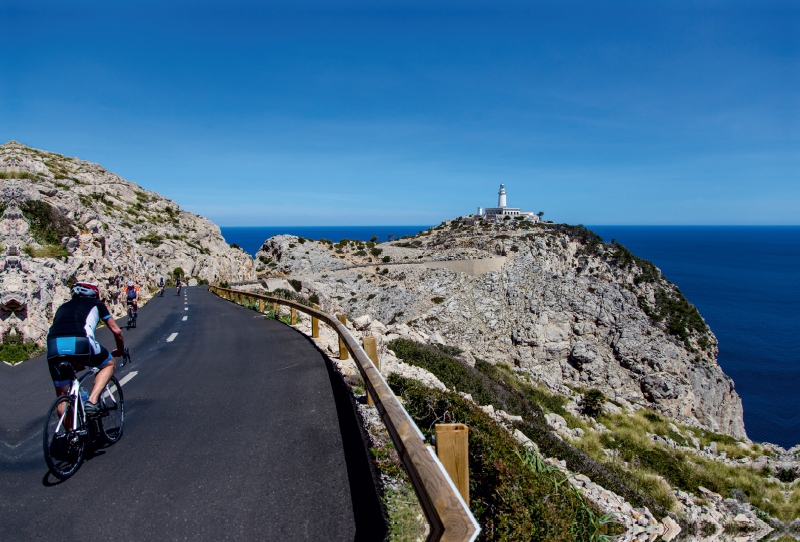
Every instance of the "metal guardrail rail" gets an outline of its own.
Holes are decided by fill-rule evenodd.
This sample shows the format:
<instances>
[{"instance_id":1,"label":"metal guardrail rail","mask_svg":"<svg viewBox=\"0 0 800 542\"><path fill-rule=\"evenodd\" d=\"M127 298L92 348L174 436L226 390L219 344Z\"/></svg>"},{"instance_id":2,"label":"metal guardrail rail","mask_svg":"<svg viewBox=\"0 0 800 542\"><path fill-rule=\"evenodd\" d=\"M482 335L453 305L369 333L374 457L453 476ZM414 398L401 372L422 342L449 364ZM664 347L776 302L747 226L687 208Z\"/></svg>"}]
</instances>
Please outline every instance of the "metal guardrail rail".
<instances>
[{"instance_id":1,"label":"metal guardrail rail","mask_svg":"<svg viewBox=\"0 0 800 542\"><path fill-rule=\"evenodd\" d=\"M324 322L334 329L354 359L369 392L408 474L431 528L427 542L473 542L481 531L480 527L432 448L425 444L423 435L392 391L378 370L348 329L337 318L322 311L288 300L233 289L210 286L209 291L225 299L238 303L248 300L251 304L258 300L289 307L305 313Z\"/></svg>"}]
</instances>

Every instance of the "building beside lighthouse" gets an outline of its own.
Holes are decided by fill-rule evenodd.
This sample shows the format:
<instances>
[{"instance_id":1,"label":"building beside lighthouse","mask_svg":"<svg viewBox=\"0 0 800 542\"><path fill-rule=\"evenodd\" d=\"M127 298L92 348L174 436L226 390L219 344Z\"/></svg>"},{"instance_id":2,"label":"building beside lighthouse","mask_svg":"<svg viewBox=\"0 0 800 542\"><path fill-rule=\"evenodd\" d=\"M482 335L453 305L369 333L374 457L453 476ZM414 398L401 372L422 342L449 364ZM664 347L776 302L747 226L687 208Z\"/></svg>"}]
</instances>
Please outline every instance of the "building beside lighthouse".
<instances>
[{"instance_id":1,"label":"building beside lighthouse","mask_svg":"<svg viewBox=\"0 0 800 542\"><path fill-rule=\"evenodd\" d=\"M524 212L519 208L507 207L507 193L504 184L501 184L498 194L498 202L497 207L484 209L478 206L478 213L471 217L476 220L497 221L507 220L507 218L519 218L528 220L532 222L539 222L539 216L532 212Z\"/></svg>"}]
</instances>

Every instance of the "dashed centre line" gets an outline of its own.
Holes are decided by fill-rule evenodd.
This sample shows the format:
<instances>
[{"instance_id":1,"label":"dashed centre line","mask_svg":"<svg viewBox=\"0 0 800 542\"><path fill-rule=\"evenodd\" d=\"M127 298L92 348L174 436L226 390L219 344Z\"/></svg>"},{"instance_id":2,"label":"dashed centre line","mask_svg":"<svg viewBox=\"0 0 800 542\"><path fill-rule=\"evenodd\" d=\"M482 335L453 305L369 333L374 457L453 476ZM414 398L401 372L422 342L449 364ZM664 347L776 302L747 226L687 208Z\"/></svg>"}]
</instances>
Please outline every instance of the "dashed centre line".
<instances>
[{"instance_id":1,"label":"dashed centre line","mask_svg":"<svg viewBox=\"0 0 800 542\"><path fill-rule=\"evenodd\" d=\"M183 310L188 311L188 307L184 307L186 308Z\"/></svg>"},{"instance_id":2,"label":"dashed centre line","mask_svg":"<svg viewBox=\"0 0 800 542\"><path fill-rule=\"evenodd\" d=\"M135 377L138 373L138 371L133 371L129 373L119 381L120 386L124 385L125 384Z\"/></svg>"},{"instance_id":3,"label":"dashed centre line","mask_svg":"<svg viewBox=\"0 0 800 542\"><path fill-rule=\"evenodd\" d=\"M176 333L172 333L166 340L166 342L172 342L178 335L177 331Z\"/></svg>"},{"instance_id":4,"label":"dashed centre line","mask_svg":"<svg viewBox=\"0 0 800 542\"><path fill-rule=\"evenodd\" d=\"M184 321L186 321L188 318L188 316L185 316L181 319Z\"/></svg>"}]
</instances>

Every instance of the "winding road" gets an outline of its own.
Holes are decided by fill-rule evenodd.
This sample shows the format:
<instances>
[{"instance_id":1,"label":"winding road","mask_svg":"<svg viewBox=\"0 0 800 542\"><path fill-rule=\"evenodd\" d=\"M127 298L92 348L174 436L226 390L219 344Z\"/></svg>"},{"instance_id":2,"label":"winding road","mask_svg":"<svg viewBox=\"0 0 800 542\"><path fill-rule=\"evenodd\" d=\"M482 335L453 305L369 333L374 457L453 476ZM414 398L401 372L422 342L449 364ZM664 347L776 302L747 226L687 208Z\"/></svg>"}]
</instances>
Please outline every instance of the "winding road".
<instances>
[{"instance_id":1,"label":"winding road","mask_svg":"<svg viewBox=\"0 0 800 542\"><path fill-rule=\"evenodd\" d=\"M126 408L125 433L117 444L96 450L71 479L59 484L48 472L42 456L41 431L45 413L55 397L43 355L14 367L0 364L0 540L203 540L328 541L383 540L386 530L366 445L351 397L329 360L304 335L285 325L218 298L202 287L187 288L178 296L173 288L140 309L138 329L123 331L134 361L115 373L122 382ZM99 330L98 340L109 348L114 342L106 327Z\"/></svg>"}]
</instances>

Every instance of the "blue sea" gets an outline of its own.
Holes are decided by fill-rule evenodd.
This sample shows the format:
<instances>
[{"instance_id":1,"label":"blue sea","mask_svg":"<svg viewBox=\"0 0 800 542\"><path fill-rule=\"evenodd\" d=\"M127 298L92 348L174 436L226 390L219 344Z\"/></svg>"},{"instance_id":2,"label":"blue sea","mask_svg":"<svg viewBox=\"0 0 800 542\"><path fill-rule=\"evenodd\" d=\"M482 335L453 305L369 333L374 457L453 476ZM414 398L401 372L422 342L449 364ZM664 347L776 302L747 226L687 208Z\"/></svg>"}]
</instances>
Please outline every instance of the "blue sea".
<instances>
[{"instance_id":1,"label":"blue sea","mask_svg":"<svg viewBox=\"0 0 800 542\"><path fill-rule=\"evenodd\" d=\"M743 401L746 430L750 439L775 443L788 448L800 442L800 341L800 227L616 226L588 226L608 241L614 238L638 256L653 261L699 310L720 342L719 362L725 372L732 377ZM265 239L277 234L288 233L314 239L324 238L338 241L343 238L367 240L376 234L382 242L391 234L396 237L415 234L428 226L377 226L331 227L304 227L220 228L227 241L238 245L254 255Z\"/></svg>"},{"instance_id":2,"label":"blue sea","mask_svg":"<svg viewBox=\"0 0 800 542\"><path fill-rule=\"evenodd\" d=\"M373 236L377 236L379 242L387 241L390 235L396 238L408 235L414 235L432 226L426 225L406 225L404 226L274 226L252 227L221 227L222 234L228 243L235 243L253 256L258 251L265 240L273 236L283 234L295 235L309 239L318 240L323 238L337 242L343 239L369 241Z\"/></svg>"}]
</instances>

